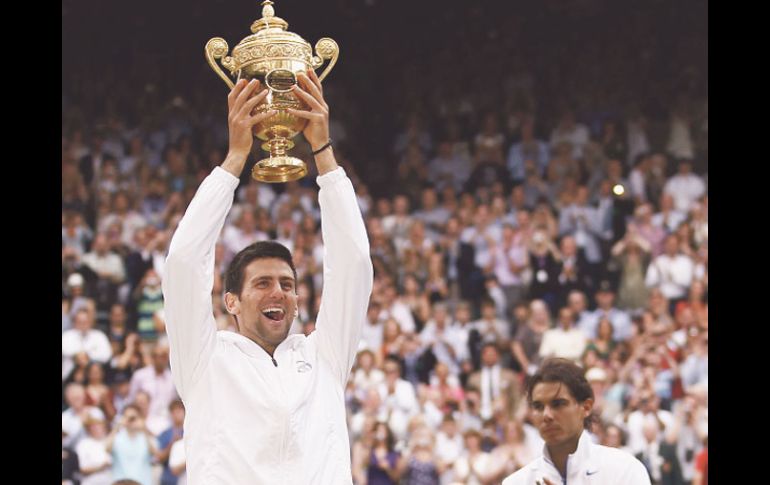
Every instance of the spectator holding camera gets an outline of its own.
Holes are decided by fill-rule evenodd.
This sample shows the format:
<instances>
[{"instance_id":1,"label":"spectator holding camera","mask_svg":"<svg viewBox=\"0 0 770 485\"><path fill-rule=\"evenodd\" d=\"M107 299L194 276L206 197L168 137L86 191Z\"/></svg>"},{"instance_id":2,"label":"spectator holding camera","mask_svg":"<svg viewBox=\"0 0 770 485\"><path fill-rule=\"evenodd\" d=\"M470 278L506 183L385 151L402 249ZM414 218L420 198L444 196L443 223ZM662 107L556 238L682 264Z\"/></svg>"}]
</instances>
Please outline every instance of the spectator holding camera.
<instances>
[{"instance_id":1,"label":"spectator holding camera","mask_svg":"<svg viewBox=\"0 0 770 485\"><path fill-rule=\"evenodd\" d=\"M130 479L138 481L142 485L152 485L152 460L154 455L159 450L155 439L147 428L139 407L134 404L129 404L124 408L122 417L107 438L106 443L107 452L112 454L112 474L114 479Z\"/></svg>"}]
</instances>

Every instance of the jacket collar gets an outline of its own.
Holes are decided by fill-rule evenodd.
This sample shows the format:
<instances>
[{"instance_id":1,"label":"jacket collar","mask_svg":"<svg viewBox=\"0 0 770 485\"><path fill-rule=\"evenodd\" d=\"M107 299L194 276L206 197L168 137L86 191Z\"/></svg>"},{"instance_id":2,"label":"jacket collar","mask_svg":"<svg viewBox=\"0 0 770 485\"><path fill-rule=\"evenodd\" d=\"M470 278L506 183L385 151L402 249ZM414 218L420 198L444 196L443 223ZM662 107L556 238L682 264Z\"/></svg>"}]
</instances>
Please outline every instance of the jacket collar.
<instances>
[{"instance_id":1,"label":"jacket collar","mask_svg":"<svg viewBox=\"0 0 770 485\"><path fill-rule=\"evenodd\" d=\"M579 439L577 448L574 453L570 454L568 458L569 468L571 472L585 468L587 472L593 473L599 468L596 462L592 457L592 449L594 445L590 434L585 430L583 430ZM551 468L555 470L556 468L551 458L546 444L544 442L542 455L532 466L533 470L538 470L538 468Z\"/></svg>"},{"instance_id":2,"label":"jacket collar","mask_svg":"<svg viewBox=\"0 0 770 485\"><path fill-rule=\"evenodd\" d=\"M226 330L222 330L217 332L219 338L224 341L233 344L240 350L250 357L260 359L270 359L268 352L252 340L236 332ZM290 349L294 349L304 335L288 335L276 348L274 352L273 357L277 360Z\"/></svg>"}]
</instances>

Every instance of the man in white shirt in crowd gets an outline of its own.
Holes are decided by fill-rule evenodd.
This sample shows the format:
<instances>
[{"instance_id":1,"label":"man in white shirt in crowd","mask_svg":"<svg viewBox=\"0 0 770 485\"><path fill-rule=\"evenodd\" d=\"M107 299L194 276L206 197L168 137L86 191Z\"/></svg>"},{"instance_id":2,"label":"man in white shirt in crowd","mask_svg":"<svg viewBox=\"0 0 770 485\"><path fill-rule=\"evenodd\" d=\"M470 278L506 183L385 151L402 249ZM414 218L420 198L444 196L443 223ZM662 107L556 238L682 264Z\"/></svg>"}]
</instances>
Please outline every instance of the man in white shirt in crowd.
<instances>
[{"instance_id":1,"label":"man in white shirt in crowd","mask_svg":"<svg viewBox=\"0 0 770 485\"><path fill-rule=\"evenodd\" d=\"M428 320L419 335L419 339L424 349L430 348L434 355L437 361L443 363L448 366L450 373L456 375L460 373L460 364L463 359L467 358L468 351L467 346L467 336L465 340L466 345L463 347L456 346L457 342L461 341L461 336L458 336L458 324L451 321L447 307L443 302L438 302L433 305L432 318Z\"/></svg>"},{"instance_id":2,"label":"man in white shirt in crowd","mask_svg":"<svg viewBox=\"0 0 770 485\"><path fill-rule=\"evenodd\" d=\"M112 348L106 335L102 331L93 328L94 320L90 310L82 308L75 313L73 320L73 328L62 333L62 380L66 379L75 366L74 357L79 353L83 352L88 355L88 360L103 364L109 361L112 356Z\"/></svg>"},{"instance_id":3,"label":"man in white shirt in crowd","mask_svg":"<svg viewBox=\"0 0 770 485\"><path fill-rule=\"evenodd\" d=\"M388 424L394 435L400 440L407 438L407 430L410 420L420 412L420 407L414 387L410 382L401 378L401 367L397 358L388 356L382 366L385 374L385 382L379 384L378 389L385 414L388 418Z\"/></svg>"},{"instance_id":4,"label":"man in white shirt in crowd","mask_svg":"<svg viewBox=\"0 0 770 485\"><path fill-rule=\"evenodd\" d=\"M615 448L594 444L587 430L591 420L594 397L592 389L584 376L583 369L570 361L562 359L550 359L545 361L529 381L527 395L532 419L545 443L542 455L504 480L502 485L554 485L562 483L604 485L650 485L650 479L644 466L631 454Z\"/></svg>"},{"instance_id":5,"label":"man in white shirt in crowd","mask_svg":"<svg viewBox=\"0 0 770 485\"><path fill-rule=\"evenodd\" d=\"M628 407L634 410L625 415L619 415L616 419L615 424L621 426L627 434L628 438L627 442L628 448L632 453L638 453L643 451L645 444L644 427L646 423L653 423L659 431L664 432L673 428L674 422L674 415L669 411L660 408L660 399L652 390L646 390L641 392L638 396L632 396Z\"/></svg>"},{"instance_id":6,"label":"man in white shirt in crowd","mask_svg":"<svg viewBox=\"0 0 770 485\"><path fill-rule=\"evenodd\" d=\"M179 398L174 385L172 374L169 368L169 349L162 345L156 345L151 352L152 363L136 371L131 378L130 386L129 401L133 402L137 393L143 390L150 398L150 404L147 419L146 419L148 427L156 436L171 425L171 418L169 410L170 403Z\"/></svg>"},{"instance_id":7,"label":"man in white shirt in crowd","mask_svg":"<svg viewBox=\"0 0 770 485\"><path fill-rule=\"evenodd\" d=\"M648 288L658 288L666 299L670 302L686 298L693 277L694 265L692 258L680 252L678 236L674 234L669 234L664 241L664 252L655 258L648 267L645 278L645 283Z\"/></svg>"},{"instance_id":8,"label":"man in white shirt in crowd","mask_svg":"<svg viewBox=\"0 0 770 485\"><path fill-rule=\"evenodd\" d=\"M357 349L374 279L368 240L351 181L335 160L329 136L329 112L318 77L313 70L300 74L292 92L309 107L309 112L289 108L283 112L309 121L302 132L312 148L317 168L323 239L325 248L323 294L314 333L287 335L297 313L296 270L289 249L273 241L259 241L236 254L225 276L225 306L236 322L238 332L216 330L211 299L214 277L214 249L254 140L253 127L279 112L275 110L252 114L268 93L257 80L239 80L228 96L229 151L225 160L201 184L178 227L170 245L163 282L172 371L176 387L186 407L185 440L187 480L190 485L240 485L276 483L303 485L352 484L350 452L345 410L345 388Z\"/></svg>"},{"instance_id":9,"label":"man in white shirt in crowd","mask_svg":"<svg viewBox=\"0 0 770 485\"><path fill-rule=\"evenodd\" d=\"M673 195L664 192L659 199L659 205L660 211L654 214L650 220L652 225L659 227L670 233L674 233L681 223L685 221L687 217L687 213L676 209Z\"/></svg>"},{"instance_id":10,"label":"man in white shirt in crowd","mask_svg":"<svg viewBox=\"0 0 770 485\"><path fill-rule=\"evenodd\" d=\"M380 319L381 305L375 301L370 301L365 319L362 327L361 344L361 348L372 350L374 352L378 352L382 345L383 339L384 320Z\"/></svg>"},{"instance_id":11,"label":"man in white shirt in crowd","mask_svg":"<svg viewBox=\"0 0 770 485\"><path fill-rule=\"evenodd\" d=\"M416 325L410 307L398 298L398 293L396 287L392 282L388 282L384 287L382 292L383 298L379 318L383 322L391 318L396 320L404 333L414 333L416 329Z\"/></svg>"},{"instance_id":12,"label":"man in white shirt in crowd","mask_svg":"<svg viewBox=\"0 0 770 485\"><path fill-rule=\"evenodd\" d=\"M674 200L675 208L684 213L688 212L693 202L697 201L705 192L706 188L702 178L696 174L692 172L692 160L684 159L679 162L678 172L667 181L664 187L664 192L672 196Z\"/></svg>"},{"instance_id":13,"label":"man in white shirt in crowd","mask_svg":"<svg viewBox=\"0 0 770 485\"><path fill-rule=\"evenodd\" d=\"M572 310L575 321L576 328L582 329L586 335L588 339L595 338L594 333L598 322L591 311L588 308L588 304L586 294L579 290L573 290L569 292L567 299L567 306Z\"/></svg>"},{"instance_id":14,"label":"man in white shirt in crowd","mask_svg":"<svg viewBox=\"0 0 770 485\"><path fill-rule=\"evenodd\" d=\"M580 361L588 341L585 333L574 325L574 315L572 311L569 307L563 307L559 312L557 327L546 331L543 336L539 351L539 355L544 358L557 357L569 359L576 363Z\"/></svg>"},{"instance_id":15,"label":"man in white shirt in crowd","mask_svg":"<svg viewBox=\"0 0 770 485\"><path fill-rule=\"evenodd\" d=\"M74 382L68 384L65 390L65 402L68 407L62 414L62 430L68 435L63 440L64 446L75 448L80 440L86 436L84 424L89 419L105 419L104 413L98 407L87 405L85 389L81 384Z\"/></svg>"},{"instance_id":16,"label":"man in white shirt in crowd","mask_svg":"<svg viewBox=\"0 0 770 485\"><path fill-rule=\"evenodd\" d=\"M599 321L603 318L609 319L613 329L613 338L617 341L628 341L633 335L633 324L628 313L614 306L615 298L615 294L609 281L604 280L599 283L598 288L595 294L595 298L597 307L592 313L590 318L584 319L580 327L586 335L587 339L595 339L598 335L598 331Z\"/></svg>"},{"instance_id":17,"label":"man in white shirt in crowd","mask_svg":"<svg viewBox=\"0 0 770 485\"><path fill-rule=\"evenodd\" d=\"M498 347L494 342L488 342L483 345L481 352L481 368L469 376L468 383L468 388L478 390L481 396L480 405L480 415L483 420L493 419L502 410L506 416L512 416L518 407L521 396L521 391L519 381L513 371L501 365Z\"/></svg>"}]
</instances>

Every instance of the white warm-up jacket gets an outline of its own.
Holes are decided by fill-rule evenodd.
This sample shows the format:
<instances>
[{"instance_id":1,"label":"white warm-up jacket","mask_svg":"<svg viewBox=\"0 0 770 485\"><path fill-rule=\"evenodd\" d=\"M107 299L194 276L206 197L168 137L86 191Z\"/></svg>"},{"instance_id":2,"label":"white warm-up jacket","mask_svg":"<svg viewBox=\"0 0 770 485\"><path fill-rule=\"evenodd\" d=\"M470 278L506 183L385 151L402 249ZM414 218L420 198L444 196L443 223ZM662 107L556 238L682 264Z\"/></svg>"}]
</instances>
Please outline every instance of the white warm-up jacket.
<instances>
[{"instance_id":1,"label":"white warm-up jacket","mask_svg":"<svg viewBox=\"0 0 770 485\"><path fill-rule=\"evenodd\" d=\"M533 461L504 480L502 485L533 485L537 483L544 483L543 478L547 479L556 485L650 485L649 476L643 464L632 455L622 450L593 443L588 432L584 430L581 435L576 451L568 456L566 478L562 479L558 470L550 459L546 445L543 446L543 454Z\"/></svg>"},{"instance_id":2,"label":"white warm-up jacket","mask_svg":"<svg viewBox=\"0 0 770 485\"><path fill-rule=\"evenodd\" d=\"M212 309L212 296L215 244L231 206L238 179L218 166L201 184L171 241L163 281L166 325L170 344L170 362L175 384L187 410L184 427L189 485L257 485L262 484L311 485L351 484L350 450L346 422L344 388L355 357L373 283L368 239L351 182L341 167L317 178L325 253L323 295L315 330L310 336L291 335L275 349L274 359L254 341L231 331L217 331Z\"/></svg>"}]
</instances>

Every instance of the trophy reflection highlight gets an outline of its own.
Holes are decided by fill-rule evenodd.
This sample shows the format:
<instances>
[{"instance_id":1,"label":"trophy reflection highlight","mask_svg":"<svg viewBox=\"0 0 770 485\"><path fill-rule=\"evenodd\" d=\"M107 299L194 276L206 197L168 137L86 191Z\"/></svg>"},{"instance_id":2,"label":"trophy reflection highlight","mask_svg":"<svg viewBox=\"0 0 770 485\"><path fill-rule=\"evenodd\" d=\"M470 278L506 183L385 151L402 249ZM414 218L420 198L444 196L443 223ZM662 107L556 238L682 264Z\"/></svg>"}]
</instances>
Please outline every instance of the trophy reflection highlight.
<instances>
[{"instance_id":1,"label":"trophy reflection highlight","mask_svg":"<svg viewBox=\"0 0 770 485\"><path fill-rule=\"evenodd\" d=\"M313 55L310 44L297 34L287 31L288 23L275 15L272 0L264 0L262 4L262 17L251 24L252 35L245 37L232 51L232 56L227 55L229 47L226 41L219 37L210 39L205 46L205 52L208 63L231 90L239 79L258 79L268 91L265 100L255 108L255 113L276 110L278 114L254 126L254 136L263 141L261 148L269 153L269 157L258 161L251 172L256 180L273 183L294 181L307 175L307 165L301 160L286 154L295 145L291 139L305 128L307 120L289 114L287 108L308 110L308 106L292 93L292 88L297 82L297 74L321 67L326 59L330 61L319 77L322 82L337 62L339 54L338 44L332 38L322 38L314 44L317 55ZM216 62L217 59L236 81L228 77Z\"/></svg>"}]
</instances>

